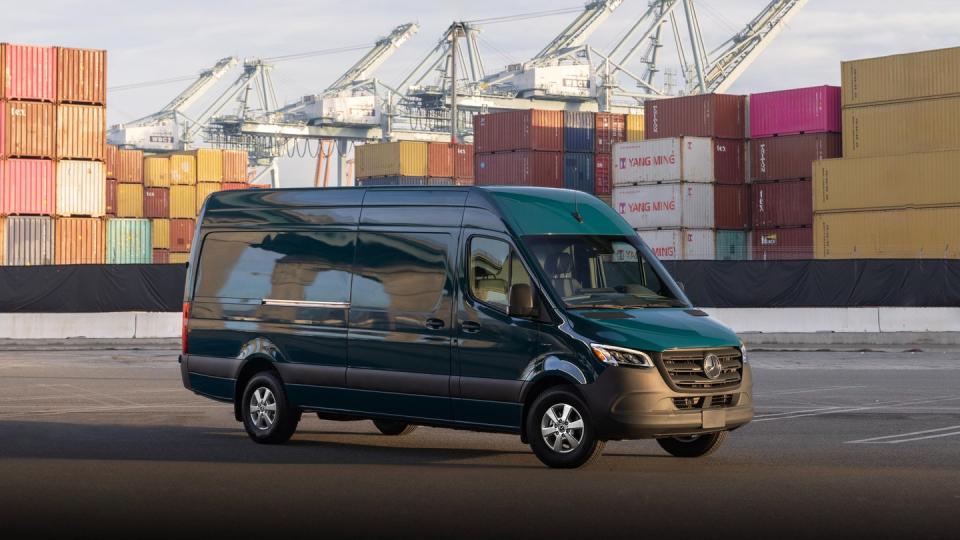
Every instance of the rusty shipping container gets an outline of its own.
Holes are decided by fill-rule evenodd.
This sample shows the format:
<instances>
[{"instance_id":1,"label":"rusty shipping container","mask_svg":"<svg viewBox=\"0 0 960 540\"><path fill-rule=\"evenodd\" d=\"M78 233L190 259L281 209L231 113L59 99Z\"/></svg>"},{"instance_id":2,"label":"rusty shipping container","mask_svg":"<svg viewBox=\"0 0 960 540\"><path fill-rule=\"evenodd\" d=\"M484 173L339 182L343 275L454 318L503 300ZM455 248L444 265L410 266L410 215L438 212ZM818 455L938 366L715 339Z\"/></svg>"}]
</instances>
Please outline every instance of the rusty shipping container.
<instances>
[{"instance_id":1,"label":"rusty shipping container","mask_svg":"<svg viewBox=\"0 0 960 540\"><path fill-rule=\"evenodd\" d=\"M143 185L118 183L117 188L117 199L116 216L119 218L140 218L144 217L144 189Z\"/></svg>"},{"instance_id":2,"label":"rusty shipping container","mask_svg":"<svg viewBox=\"0 0 960 540\"><path fill-rule=\"evenodd\" d=\"M171 158L162 156L147 156L142 160L143 172L143 184L148 187L169 187L171 184Z\"/></svg>"},{"instance_id":3,"label":"rusty shipping container","mask_svg":"<svg viewBox=\"0 0 960 540\"><path fill-rule=\"evenodd\" d=\"M171 237L171 219L151 219L151 231L152 239L151 244L153 249L169 249Z\"/></svg>"},{"instance_id":4,"label":"rusty shipping container","mask_svg":"<svg viewBox=\"0 0 960 540\"><path fill-rule=\"evenodd\" d=\"M156 249L156 248L152 250L152 264L169 264L170 262L169 258L170 254L169 249Z\"/></svg>"},{"instance_id":5,"label":"rusty shipping container","mask_svg":"<svg viewBox=\"0 0 960 540\"><path fill-rule=\"evenodd\" d=\"M950 48L841 62L842 107L855 107L873 104L960 95L960 72L957 68L960 63L960 47Z\"/></svg>"},{"instance_id":6,"label":"rusty shipping container","mask_svg":"<svg viewBox=\"0 0 960 540\"><path fill-rule=\"evenodd\" d=\"M6 157L55 158L56 150L56 106L50 103L19 101L0 101L0 158Z\"/></svg>"},{"instance_id":7,"label":"rusty shipping container","mask_svg":"<svg viewBox=\"0 0 960 540\"><path fill-rule=\"evenodd\" d=\"M197 159L195 156L186 154L173 154L168 157L168 169L169 183L172 185L195 185L197 182Z\"/></svg>"},{"instance_id":8,"label":"rusty shipping container","mask_svg":"<svg viewBox=\"0 0 960 540\"><path fill-rule=\"evenodd\" d=\"M787 136L759 138L749 141L750 173L751 181L755 182L807 178L812 178L813 162L817 160L836 158L842 156L842 139L840 133L816 133Z\"/></svg>"},{"instance_id":9,"label":"rusty shipping container","mask_svg":"<svg viewBox=\"0 0 960 540\"><path fill-rule=\"evenodd\" d=\"M105 192L104 196L105 200L105 215L110 216L116 216L117 194L117 188L118 182L116 179L108 178L105 184Z\"/></svg>"},{"instance_id":10,"label":"rusty shipping container","mask_svg":"<svg viewBox=\"0 0 960 540\"><path fill-rule=\"evenodd\" d=\"M198 216L207 198L213 193L221 191L221 185L212 183L198 183L196 187L196 195L194 216Z\"/></svg>"},{"instance_id":11,"label":"rusty shipping container","mask_svg":"<svg viewBox=\"0 0 960 540\"><path fill-rule=\"evenodd\" d=\"M843 157L865 157L956 149L960 148L960 97L945 98L897 103L864 107L847 108L843 110Z\"/></svg>"},{"instance_id":12,"label":"rusty shipping container","mask_svg":"<svg viewBox=\"0 0 960 540\"><path fill-rule=\"evenodd\" d=\"M170 189L170 218L194 218L197 216L196 205L197 190L195 185L173 185Z\"/></svg>"},{"instance_id":13,"label":"rusty shipping container","mask_svg":"<svg viewBox=\"0 0 960 540\"><path fill-rule=\"evenodd\" d=\"M6 254L5 263L9 266L25 266L48 265L53 264L54 258L54 228L52 218L44 216L8 216L5 221L6 237Z\"/></svg>"},{"instance_id":14,"label":"rusty shipping container","mask_svg":"<svg viewBox=\"0 0 960 540\"><path fill-rule=\"evenodd\" d=\"M189 252L191 248L194 234L195 220L191 219L172 219L170 222L170 235L169 248L171 252Z\"/></svg>"},{"instance_id":15,"label":"rusty shipping container","mask_svg":"<svg viewBox=\"0 0 960 540\"><path fill-rule=\"evenodd\" d=\"M474 145L470 144L453 144L454 168L454 179L461 180L473 179L475 176L474 168L475 164L474 153Z\"/></svg>"},{"instance_id":16,"label":"rusty shipping container","mask_svg":"<svg viewBox=\"0 0 960 540\"><path fill-rule=\"evenodd\" d=\"M82 49L57 47L57 98L59 102L85 104L106 105L106 78L107 51L102 50Z\"/></svg>"},{"instance_id":17,"label":"rusty shipping container","mask_svg":"<svg viewBox=\"0 0 960 540\"><path fill-rule=\"evenodd\" d=\"M751 188L752 210L752 226L759 229L783 227L811 226L813 222L813 206L812 181L807 179L753 184Z\"/></svg>"},{"instance_id":18,"label":"rusty shipping container","mask_svg":"<svg viewBox=\"0 0 960 540\"><path fill-rule=\"evenodd\" d=\"M746 137L745 126L745 96L722 94L705 94L645 101L644 115L645 127L644 139L687 136L723 138L728 139L742 139Z\"/></svg>"},{"instance_id":19,"label":"rusty shipping container","mask_svg":"<svg viewBox=\"0 0 960 540\"><path fill-rule=\"evenodd\" d=\"M595 118L595 147L594 151L597 153L612 153L614 144L626 141L627 137L626 116L622 114L604 113L596 113Z\"/></svg>"},{"instance_id":20,"label":"rusty shipping container","mask_svg":"<svg viewBox=\"0 0 960 540\"><path fill-rule=\"evenodd\" d=\"M170 213L169 202L170 204L169 195L170 191L169 188L164 188L148 187L144 189L143 217L150 218L168 218Z\"/></svg>"},{"instance_id":21,"label":"rusty shipping container","mask_svg":"<svg viewBox=\"0 0 960 540\"><path fill-rule=\"evenodd\" d=\"M957 238L960 227L960 206L948 207L825 213L816 215L814 220L815 256L821 259L900 258L915 259L960 259L960 243Z\"/></svg>"},{"instance_id":22,"label":"rusty shipping container","mask_svg":"<svg viewBox=\"0 0 960 540\"><path fill-rule=\"evenodd\" d=\"M476 154L475 158L476 164L476 185L505 185L550 187L559 188L563 186L563 153L556 152L518 151L498 154Z\"/></svg>"},{"instance_id":23,"label":"rusty shipping container","mask_svg":"<svg viewBox=\"0 0 960 540\"><path fill-rule=\"evenodd\" d=\"M102 217L106 212L105 204L106 178L105 166L103 162L67 160L59 160L56 165L56 215L61 216L79 216Z\"/></svg>"},{"instance_id":24,"label":"rusty shipping container","mask_svg":"<svg viewBox=\"0 0 960 540\"><path fill-rule=\"evenodd\" d=\"M105 150L105 160L107 178L116 179L116 171L119 164L119 154L120 150L118 146L107 144Z\"/></svg>"},{"instance_id":25,"label":"rusty shipping container","mask_svg":"<svg viewBox=\"0 0 960 540\"><path fill-rule=\"evenodd\" d=\"M55 224L55 264L61 265L74 264L103 264L105 260L105 221L98 218L61 217L54 220Z\"/></svg>"},{"instance_id":26,"label":"rusty shipping container","mask_svg":"<svg viewBox=\"0 0 960 540\"><path fill-rule=\"evenodd\" d=\"M223 159L221 150L205 148L196 150L190 153L196 158L196 179L198 183L215 183L220 184L223 180Z\"/></svg>"},{"instance_id":27,"label":"rusty shipping container","mask_svg":"<svg viewBox=\"0 0 960 540\"><path fill-rule=\"evenodd\" d=\"M237 183L238 182L247 182L248 178L248 174L247 170L248 164L248 152L241 150L221 150L222 162L223 182Z\"/></svg>"},{"instance_id":28,"label":"rusty shipping container","mask_svg":"<svg viewBox=\"0 0 960 540\"><path fill-rule=\"evenodd\" d=\"M748 185L732 185L716 184L714 188L714 214L715 218L714 229L742 230L749 228L750 224L750 205Z\"/></svg>"},{"instance_id":29,"label":"rusty shipping container","mask_svg":"<svg viewBox=\"0 0 960 540\"><path fill-rule=\"evenodd\" d=\"M55 48L50 47L1 43L0 48L0 100L15 99L52 102L56 100L57 84L57 57Z\"/></svg>"},{"instance_id":30,"label":"rusty shipping container","mask_svg":"<svg viewBox=\"0 0 960 540\"><path fill-rule=\"evenodd\" d=\"M751 248L753 260L807 260L813 258L813 229L809 227L803 228L754 229L751 234Z\"/></svg>"},{"instance_id":31,"label":"rusty shipping container","mask_svg":"<svg viewBox=\"0 0 960 540\"><path fill-rule=\"evenodd\" d=\"M106 220L107 227L106 242L106 264L150 264L152 260L151 233L151 224L149 219L133 219L111 218Z\"/></svg>"},{"instance_id":32,"label":"rusty shipping container","mask_svg":"<svg viewBox=\"0 0 960 540\"><path fill-rule=\"evenodd\" d=\"M427 176L428 168L428 143L417 141L400 141L396 142L367 144L355 146L356 178L367 178L383 176Z\"/></svg>"},{"instance_id":33,"label":"rusty shipping container","mask_svg":"<svg viewBox=\"0 0 960 540\"><path fill-rule=\"evenodd\" d=\"M106 110L103 106L68 104L62 104L57 107L57 126L56 133L57 157L61 159L77 159L104 160L106 151Z\"/></svg>"},{"instance_id":34,"label":"rusty shipping container","mask_svg":"<svg viewBox=\"0 0 960 540\"><path fill-rule=\"evenodd\" d=\"M449 143L428 143L427 148L427 175L431 177L454 177L453 146Z\"/></svg>"},{"instance_id":35,"label":"rusty shipping container","mask_svg":"<svg viewBox=\"0 0 960 540\"><path fill-rule=\"evenodd\" d=\"M143 152L139 150L133 150L123 149L118 152L116 175L115 176L121 183L143 183L144 176L143 169L143 165L144 161Z\"/></svg>"},{"instance_id":36,"label":"rusty shipping container","mask_svg":"<svg viewBox=\"0 0 960 540\"><path fill-rule=\"evenodd\" d=\"M474 116L474 137L475 153L486 153L522 150L559 152L563 150L563 111L549 111L532 109L501 112L492 114Z\"/></svg>"},{"instance_id":37,"label":"rusty shipping container","mask_svg":"<svg viewBox=\"0 0 960 540\"><path fill-rule=\"evenodd\" d=\"M595 170L594 177L595 181L594 188L594 194L598 196L608 196L612 195L613 182L612 177L612 156L609 154L595 154Z\"/></svg>"},{"instance_id":38,"label":"rusty shipping container","mask_svg":"<svg viewBox=\"0 0 960 540\"><path fill-rule=\"evenodd\" d=\"M46 160L24 159L8 159L0 161L0 215L53 215L56 207L56 174L53 162Z\"/></svg>"}]
</instances>

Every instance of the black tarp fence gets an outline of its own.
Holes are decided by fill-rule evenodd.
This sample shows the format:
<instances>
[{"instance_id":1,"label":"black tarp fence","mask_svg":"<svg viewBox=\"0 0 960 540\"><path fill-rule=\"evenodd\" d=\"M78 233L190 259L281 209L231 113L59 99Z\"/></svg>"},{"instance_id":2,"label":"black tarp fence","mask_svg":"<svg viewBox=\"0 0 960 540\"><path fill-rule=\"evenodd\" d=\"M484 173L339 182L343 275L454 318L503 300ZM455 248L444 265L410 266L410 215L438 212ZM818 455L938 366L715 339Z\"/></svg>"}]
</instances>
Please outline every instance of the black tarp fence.
<instances>
[{"instance_id":1,"label":"black tarp fence","mask_svg":"<svg viewBox=\"0 0 960 540\"><path fill-rule=\"evenodd\" d=\"M804 260L800 261L663 261L666 268L683 285L687 294L696 305L703 307L854 307L877 306L913 307L960 307L960 260ZM69 313L132 311L171 312L181 311L186 269L185 265L64 265L66 266L0 267L0 312L46 312Z\"/></svg>"}]
</instances>

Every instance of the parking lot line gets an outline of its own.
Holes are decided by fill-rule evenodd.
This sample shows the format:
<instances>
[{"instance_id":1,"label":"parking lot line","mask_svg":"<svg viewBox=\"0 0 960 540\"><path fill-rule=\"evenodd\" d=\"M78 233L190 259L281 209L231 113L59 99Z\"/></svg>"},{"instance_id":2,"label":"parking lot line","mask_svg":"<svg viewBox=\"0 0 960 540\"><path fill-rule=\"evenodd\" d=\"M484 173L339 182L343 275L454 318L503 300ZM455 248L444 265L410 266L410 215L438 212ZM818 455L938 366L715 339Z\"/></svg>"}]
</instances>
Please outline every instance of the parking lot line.
<instances>
[{"instance_id":1,"label":"parking lot line","mask_svg":"<svg viewBox=\"0 0 960 540\"><path fill-rule=\"evenodd\" d=\"M881 402L866 406L860 406L835 408L828 410L806 412L798 411L791 411L779 416L767 415L754 418L754 422L760 422L776 420L782 420L831 414L855 412L870 410L893 408L909 405L915 405L955 400L960 400L960 396L955 396L920 400L899 402L895 401L887 402Z\"/></svg>"},{"instance_id":2,"label":"parking lot line","mask_svg":"<svg viewBox=\"0 0 960 540\"><path fill-rule=\"evenodd\" d=\"M952 433L941 434L921 437L917 437L900 440L904 437L910 437L916 435L923 435L940 432L954 430L960 430L960 425L955 425L946 427L932 429L870 438L850 441L846 441L847 444L872 443L894 444L901 442L906 442L914 440L954 435L960 433L960 431Z\"/></svg>"},{"instance_id":3,"label":"parking lot line","mask_svg":"<svg viewBox=\"0 0 960 540\"><path fill-rule=\"evenodd\" d=\"M844 386L837 386L808 389L797 389L759 393L754 393L754 397L775 396L779 396L796 394L821 392L825 391L849 389L862 388L867 388L867 385L848 385Z\"/></svg>"}]
</instances>

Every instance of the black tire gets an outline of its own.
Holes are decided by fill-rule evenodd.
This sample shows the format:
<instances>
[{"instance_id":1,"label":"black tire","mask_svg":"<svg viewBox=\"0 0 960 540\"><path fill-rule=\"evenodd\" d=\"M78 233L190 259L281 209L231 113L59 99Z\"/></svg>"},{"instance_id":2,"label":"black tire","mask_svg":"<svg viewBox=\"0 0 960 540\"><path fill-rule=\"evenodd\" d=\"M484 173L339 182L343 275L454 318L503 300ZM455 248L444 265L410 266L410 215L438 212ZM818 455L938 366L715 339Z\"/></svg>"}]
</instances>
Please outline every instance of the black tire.
<instances>
[{"instance_id":1,"label":"black tire","mask_svg":"<svg viewBox=\"0 0 960 540\"><path fill-rule=\"evenodd\" d=\"M605 442L598 439L586 403L568 387L555 387L549 389L536 398L529 410L525 422L526 438L537 457L546 465L552 468L576 468L586 466L595 461L602 453ZM544 435L540 429L545 421L547 429L556 428L552 434ZM554 415L560 422L555 423L548 414L548 410L554 411ZM569 427L569 425L577 425L577 416L582 427ZM567 411L567 418L563 419L563 411ZM576 445L571 444L574 439L578 441ZM564 405L570 406L571 410L567 410Z\"/></svg>"},{"instance_id":2,"label":"black tire","mask_svg":"<svg viewBox=\"0 0 960 540\"><path fill-rule=\"evenodd\" d=\"M290 407L288 403L282 383L273 372L263 372L255 375L249 380L244 390L241 403L241 416L246 432L254 442L265 444L279 444L288 441L295 432L301 416L301 411ZM264 409L260 411L254 410L252 403L255 393L264 405ZM271 405L275 414L270 422Z\"/></svg>"},{"instance_id":3,"label":"black tire","mask_svg":"<svg viewBox=\"0 0 960 540\"><path fill-rule=\"evenodd\" d=\"M693 458L706 456L714 452L719 448L726 438L728 432L724 431L706 434L691 438L675 438L671 437L667 438L658 438L657 441L664 450L676 457Z\"/></svg>"},{"instance_id":4,"label":"black tire","mask_svg":"<svg viewBox=\"0 0 960 540\"><path fill-rule=\"evenodd\" d=\"M418 427L415 425L411 425L403 422L388 420L382 420L378 419L373 421L374 425L383 435L396 436L406 435L414 431Z\"/></svg>"}]
</instances>

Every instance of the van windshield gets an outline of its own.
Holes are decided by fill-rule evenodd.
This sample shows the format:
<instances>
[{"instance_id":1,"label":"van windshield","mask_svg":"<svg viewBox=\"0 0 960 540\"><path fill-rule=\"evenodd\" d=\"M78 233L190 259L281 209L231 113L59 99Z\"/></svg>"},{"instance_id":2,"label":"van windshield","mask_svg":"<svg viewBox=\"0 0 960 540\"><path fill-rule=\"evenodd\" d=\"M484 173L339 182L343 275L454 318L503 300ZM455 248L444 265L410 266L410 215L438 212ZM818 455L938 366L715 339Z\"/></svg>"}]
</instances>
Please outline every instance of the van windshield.
<instances>
[{"instance_id":1,"label":"van windshield","mask_svg":"<svg viewBox=\"0 0 960 540\"><path fill-rule=\"evenodd\" d=\"M665 280L644 256L639 239L622 236L545 235L524 237L524 242L535 258L551 286L569 309L608 308L687 307L686 302L676 297Z\"/></svg>"}]
</instances>

